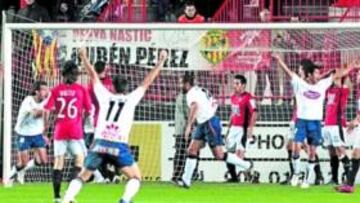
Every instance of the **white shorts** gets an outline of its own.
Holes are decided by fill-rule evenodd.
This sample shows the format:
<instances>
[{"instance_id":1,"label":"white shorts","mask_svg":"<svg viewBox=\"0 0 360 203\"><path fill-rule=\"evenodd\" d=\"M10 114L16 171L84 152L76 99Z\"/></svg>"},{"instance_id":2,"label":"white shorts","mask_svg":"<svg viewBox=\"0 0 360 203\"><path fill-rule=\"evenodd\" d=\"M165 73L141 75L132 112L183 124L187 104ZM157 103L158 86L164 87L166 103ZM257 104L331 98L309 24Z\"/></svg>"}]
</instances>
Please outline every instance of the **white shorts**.
<instances>
[{"instance_id":1,"label":"white shorts","mask_svg":"<svg viewBox=\"0 0 360 203\"><path fill-rule=\"evenodd\" d=\"M289 125L289 129L287 139L289 140L293 140L295 136L296 130L295 126L295 122L291 121Z\"/></svg>"},{"instance_id":2,"label":"white shorts","mask_svg":"<svg viewBox=\"0 0 360 203\"><path fill-rule=\"evenodd\" d=\"M85 143L83 139L79 140L55 140L54 143L54 156L62 156L66 154L67 152L72 154L73 155L78 155L82 154L82 155L86 156L87 151Z\"/></svg>"},{"instance_id":3,"label":"white shorts","mask_svg":"<svg viewBox=\"0 0 360 203\"><path fill-rule=\"evenodd\" d=\"M341 137L339 126L324 126L322 130L323 138L324 141L323 144L326 147L330 146L339 147L346 146L345 141L345 130L343 129L341 129L343 134Z\"/></svg>"},{"instance_id":4,"label":"white shorts","mask_svg":"<svg viewBox=\"0 0 360 203\"><path fill-rule=\"evenodd\" d=\"M241 141L244 135L244 131L243 127L237 126L231 126L229 132L229 133L226 139L226 147L228 151L233 152L237 151L238 150L245 150L245 147L243 146Z\"/></svg>"},{"instance_id":5,"label":"white shorts","mask_svg":"<svg viewBox=\"0 0 360 203\"><path fill-rule=\"evenodd\" d=\"M360 149L360 127L356 127L350 134L349 136L352 138L350 138L352 141L352 145L354 149L357 148L355 149Z\"/></svg>"}]
</instances>

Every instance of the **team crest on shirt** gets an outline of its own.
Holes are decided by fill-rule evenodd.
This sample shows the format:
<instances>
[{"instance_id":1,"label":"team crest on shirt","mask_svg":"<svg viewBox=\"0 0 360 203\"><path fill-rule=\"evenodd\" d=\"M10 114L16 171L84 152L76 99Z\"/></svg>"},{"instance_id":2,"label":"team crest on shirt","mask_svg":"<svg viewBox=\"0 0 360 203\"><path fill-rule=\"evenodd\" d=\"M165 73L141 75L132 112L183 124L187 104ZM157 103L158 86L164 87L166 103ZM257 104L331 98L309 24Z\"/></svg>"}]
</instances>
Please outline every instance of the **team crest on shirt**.
<instances>
[{"instance_id":1,"label":"team crest on shirt","mask_svg":"<svg viewBox=\"0 0 360 203\"><path fill-rule=\"evenodd\" d=\"M309 91L307 91L303 93L306 98L313 99L318 99L321 95L321 94L315 91L307 90Z\"/></svg>"},{"instance_id":2,"label":"team crest on shirt","mask_svg":"<svg viewBox=\"0 0 360 203\"><path fill-rule=\"evenodd\" d=\"M101 134L102 137L109 140L115 140L118 136L118 131L119 127L113 124L109 124L111 125L107 125L106 128Z\"/></svg>"},{"instance_id":3,"label":"team crest on shirt","mask_svg":"<svg viewBox=\"0 0 360 203\"><path fill-rule=\"evenodd\" d=\"M209 62L214 65L215 65L223 61L229 54L229 40L227 36L226 31L220 30L211 30L206 33L206 35L201 38L200 43L200 52L203 57Z\"/></svg>"}]
</instances>

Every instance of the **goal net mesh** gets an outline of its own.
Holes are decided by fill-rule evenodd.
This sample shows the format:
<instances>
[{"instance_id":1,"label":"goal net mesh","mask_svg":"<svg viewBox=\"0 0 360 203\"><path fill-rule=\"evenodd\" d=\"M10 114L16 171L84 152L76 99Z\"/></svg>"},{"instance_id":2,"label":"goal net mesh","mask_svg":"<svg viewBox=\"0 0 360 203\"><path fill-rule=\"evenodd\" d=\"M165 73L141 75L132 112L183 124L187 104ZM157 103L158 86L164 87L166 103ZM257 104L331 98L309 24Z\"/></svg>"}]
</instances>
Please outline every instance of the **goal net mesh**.
<instances>
[{"instance_id":1,"label":"goal net mesh","mask_svg":"<svg viewBox=\"0 0 360 203\"><path fill-rule=\"evenodd\" d=\"M164 179L164 172L169 180L172 176L172 163L175 152L175 138L179 132L175 132L173 125L179 125L179 121L175 121L176 98L181 92L179 77L186 73L194 74L197 84L209 90L219 100L218 114L226 127L230 111L229 98L232 92L232 79L235 74L244 74L248 80L247 91L251 92L256 98L259 115L258 120L259 126L275 128L287 126L291 118L293 106L290 79L278 68L278 64L272 57L273 52L279 53L289 67L296 72L301 59L309 58L323 67L323 71L344 66L360 56L360 30L341 30L337 29L325 30L318 29L284 30L153 30L145 28L141 30L119 29L105 30L101 29L85 30L79 24L79 29L61 30L12 30L12 39L13 47L8 51L12 51L12 80L11 84L12 94L12 126L14 130L19 108L22 101L29 94L32 83L39 78L45 79L51 87L61 82L60 71L65 60L73 60L80 65L77 49L83 46L87 48L91 62L106 61L108 68L108 75L121 75L127 78L130 83L129 90L135 89L156 62L160 49L168 49L169 57L160 75L148 91L136 110L135 123L132 129L130 143L134 155L140 166L145 180L157 180ZM286 168L286 149L265 151L257 148L247 154L248 158L256 160L255 166L265 166L269 161L283 158L282 162L271 163L270 168ZM53 158L53 146L48 146L49 162L46 166L36 168L26 173L26 181L51 181ZM353 88L348 107L348 119L353 118L355 111L355 96L357 92L355 74L350 74ZM16 164L17 154L17 136L13 130L12 137L12 164ZM71 156L67 156L65 171L68 176L73 163ZM85 72L80 76L79 83L88 86L88 80ZM168 122L171 130L163 131L161 123ZM205 153L200 155L205 162L212 156ZM166 168L162 167L163 161L169 162ZM180 168L184 166L184 162L180 162ZM48 133L52 134L53 125ZM168 153L164 159L164 151ZM323 159L327 157L324 151ZM254 134L258 135L255 128ZM205 168L204 171L213 169ZM170 140L164 144L164 140Z\"/></svg>"}]
</instances>

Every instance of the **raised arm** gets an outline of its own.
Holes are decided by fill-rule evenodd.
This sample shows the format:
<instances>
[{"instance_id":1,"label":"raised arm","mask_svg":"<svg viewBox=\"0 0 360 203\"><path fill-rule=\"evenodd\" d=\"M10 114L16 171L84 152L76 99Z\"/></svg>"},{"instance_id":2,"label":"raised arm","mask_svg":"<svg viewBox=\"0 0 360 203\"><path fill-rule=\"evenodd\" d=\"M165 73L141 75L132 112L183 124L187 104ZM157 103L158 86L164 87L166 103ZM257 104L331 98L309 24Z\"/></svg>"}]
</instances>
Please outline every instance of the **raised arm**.
<instances>
[{"instance_id":1,"label":"raised arm","mask_svg":"<svg viewBox=\"0 0 360 203\"><path fill-rule=\"evenodd\" d=\"M360 67L360 59L357 59L355 60L348 65L345 69L340 69L340 71L336 71L336 72L333 76L334 81L336 79L340 79L348 75L351 71L355 69L359 69Z\"/></svg>"},{"instance_id":2,"label":"raised arm","mask_svg":"<svg viewBox=\"0 0 360 203\"><path fill-rule=\"evenodd\" d=\"M96 83L100 82L100 80L93 66L90 62L87 56L87 53L86 48L83 47L78 50L81 60L82 61L85 68L89 76L92 83Z\"/></svg>"},{"instance_id":3,"label":"raised arm","mask_svg":"<svg viewBox=\"0 0 360 203\"><path fill-rule=\"evenodd\" d=\"M278 61L279 67L283 70L284 70L285 73L291 77L293 73L290 69L281 58L279 54L273 54L273 57Z\"/></svg>"},{"instance_id":4,"label":"raised arm","mask_svg":"<svg viewBox=\"0 0 360 203\"><path fill-rule=\"evenodd\" d=\"M163 50L160 53L159 58L157 63L154 67L148 74L144 79L142 83L142 87L143 86L146 91L152 83L159 74L162 68L167 57L167 51Z\"/></svg>"}]
</instances>

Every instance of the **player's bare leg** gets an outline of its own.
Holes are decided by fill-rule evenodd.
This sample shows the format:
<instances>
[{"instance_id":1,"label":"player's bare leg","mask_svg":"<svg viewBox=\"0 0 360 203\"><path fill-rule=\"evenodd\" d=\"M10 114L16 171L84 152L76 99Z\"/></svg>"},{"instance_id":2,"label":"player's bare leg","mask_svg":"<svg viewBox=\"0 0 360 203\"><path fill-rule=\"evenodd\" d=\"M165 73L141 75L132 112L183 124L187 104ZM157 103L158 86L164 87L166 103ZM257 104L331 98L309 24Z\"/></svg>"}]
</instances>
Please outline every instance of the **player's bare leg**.
<instances>
[{"instance_id":1,"label":"player's bare leg","mask_svg":"<svg viewBox=\"0 0 360 203\"><path fill-rule=\"evenodd\" d=\"M35 151L35 155L33 159L29 160L29 156L28 153L20 153L20 155L23 165L23 169L17 172L17 181L18 179L19 183L24 184L24 179L26 171L35 167L43 165L47 163L47 153L45 148L36 148Z\"/></svg>"},{"instance_id":2,"label":"player's bare leg","mask_svg":"<svg viewBox=\"0 0 360 203\"><path fill-rule=\"evenodd\" d=\"M29 154L27 150L23 151L21 151L17 153L17 161L16 165L12 167L11 173L10 175L10 179L13 180L16 178L20 184L23 184L24 182L24 178L23 174L25 173L21 172L25 169L26 165L29 161Z\"/></svg>"},{"instance_id":3,"label":"player's bare leg","mask_svg":"<svg viewBox=\"0 0 360 203\"><path fill-rule=\"evenodd\" d=\"M133 198L139 190L140 186L141 177L141 173L139 168L135 162L132 166L128 167L123 167L121 170L121 171L124 175L128 177L129 180L128 181L125 187L125 190L123 195L120 201L120 203L130 203Z\"/></svg>"},{"instance_id":4,"label":"player's bare leg","mask_svg":"<svg viewBox=\"0 0 360 203\"><path fill-rule=\"evenodd\" d=\"M53 176L53 186L55 202L61 202L61 197L60 195L62 178L63 174L62 175L64 164L64 156L66 155L59 155L61 156L56 156L54 161Z\"/></svg>"},{"instance_id":5,"label":"player's bare leg","mask_svg":"<svg viewBox=\"0 0 360 203\"><path fill-rule=\"evenodd\" d=\"M81 154L76 154L75 157L75 164L71 175L71 179L77 178L79 175L83 167L85 156L83 153L79 153Z\"/></svg>"}]
</instances>

